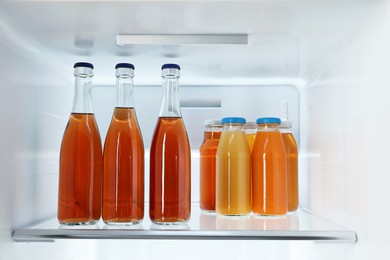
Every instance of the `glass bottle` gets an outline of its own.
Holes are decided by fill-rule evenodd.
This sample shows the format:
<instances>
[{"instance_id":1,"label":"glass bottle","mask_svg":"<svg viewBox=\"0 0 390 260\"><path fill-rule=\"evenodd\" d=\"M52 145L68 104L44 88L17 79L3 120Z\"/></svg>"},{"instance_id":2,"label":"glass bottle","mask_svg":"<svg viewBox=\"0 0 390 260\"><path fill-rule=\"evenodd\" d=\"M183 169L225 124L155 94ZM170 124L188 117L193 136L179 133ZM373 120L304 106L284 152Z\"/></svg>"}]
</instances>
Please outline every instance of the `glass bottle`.
<instances>
[{"instance_id":1,"label":"glass bottle","mask_svg":"<svg viewBox=\"0 0 390 260\"><path fill-rule=\"evenodd\" d=\"M200 152L200 208L204 211L208 211L215 212L215 200L216 178L216 154L222 130L222 125L221 120L206 120L204 124L205 125L204 138L199 150Z\"/></svg>"},{"instance_id":2,"label":"glass bottle","mask_svg":"<svg viewBox=\"0 0 390 260\"><path fill-rule=\"evenodd\" d=\"M258 126L257 126L256 122L251 121L247 121L244 128L245 130L246 135L247 139L250 149L251 153L252 152L253 146L255 139L257 131Z\"/></svg>"},{"instance_id":3,"label":"glass bottle","mask_svg":"<svg viewBox=\"0 0 390 260\"><path fill-rule=\"evenodd\" d=\"M287 179L288 201L288 211L293 211L297 210L299 201L298 180L298 147L294 137L291 130L292 122L288 121L282 121L280 126L280 130L282 135L287 157Z\"/></svg>"},{"instance_id":4,"label":"glass bottle","mask_svg":"<svg viewBox=\"0 0 390 260\"><path fill-rule=\"evenodd\" d=\"M248 215L251 210L251 155L250 150L244 130L244 126L246 122L245 118L237 117L227 117L222 119L223 129L217 151L216 162L216 213L222 215Z\"/></svg>"},{"instance_id":5,"label":"glass bottle","mask_svg":"<svg viewBox=\"0 0 390 260\"><path fill-rule=\"evenodd\" d=\"M103 221L107 224L132 225L142 221L144 214L144 147L141 132L138 123L134 106L133 95L133 87L134 65L126 63L121 63L116 65L116 77L117 99L111 122L105 140L103 156L104 163L103 192L103 202L102 215Z\"/></svg>"},{"instance_id":6,"label":"glass bottle","mask_svg":"<svg viewBox=\"0 0 390 260\"><path fill-rule=\"evenodd\" d=\"M151 221L158 224L178 224L189 221L191 208L191 155L189 142L186 130L181 114L178 91L179 87L180 67L175 64L166 64L162 66L162 82L163 96L161 108L157 124L155 128L150 151L150 205L149 212Z\"/></svg>"},{"instance_id":7,"label":"glass bottle","mask_svg":"<svg viewBox=\"0 0 390 260\"><path fill-rule=\"evenodd\" d=\"M252 167L253 171L252 182L252 207L253 213L260 215L282 215L286 214L288 209L287 184L287 158L282 137L279 128L281 120L278 118L266 117L268 118L260 118L256 121L259 126L252 153Z\"/></svg>"},{"instance_id":8,"label":"glass bottle","mask_svg":"<svg viewBox=\"0 0 390 260\"><path fill-rule=\"evenodd\" d=\"M99 132L91 104L91 91L92 85L91 81L93 74L93 65L89 63L79 62L74 65L75 85L75 91L72 111L63 136L60 152L59 185L58 198L58 219L61 225L71 225L94 224L100 219L101 213L101 192L103 165L102 164L102 147Z\"/></svg>"}]
</instances>

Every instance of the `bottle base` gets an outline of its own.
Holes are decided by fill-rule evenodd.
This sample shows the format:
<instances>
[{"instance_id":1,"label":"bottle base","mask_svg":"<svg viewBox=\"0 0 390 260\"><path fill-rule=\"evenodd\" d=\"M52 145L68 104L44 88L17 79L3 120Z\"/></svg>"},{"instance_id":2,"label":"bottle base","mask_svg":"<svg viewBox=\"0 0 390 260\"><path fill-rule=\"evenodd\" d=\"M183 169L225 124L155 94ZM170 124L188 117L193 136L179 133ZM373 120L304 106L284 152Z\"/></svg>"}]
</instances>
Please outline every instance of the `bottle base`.
<instances>
[{"instance_id":1,"label":"bottle base","mask_svg":"<svg viewBox=\"0 0 390 260\"><path fill-rule=\"evenodd\" d=\"M237 213L231 214L217 213L217 216L220 217L225 218L223 217L230 218L249 218L250 216L250 212L248 213Z\"/></svg>"},{"instance_id":2,"label":"bottle base","mask_svg":"<svg viewBox=\"0 0 390 260\"><path fill-rule=\"evenodd\" d=\"M126 220L107 220L109 221L104 221L105 224L111 226L132 226L137 225L143 222L141 221L143 220L130 220L132 221Z\"/></svg>"},{"instance_id":3,"label":"bottle base","mask_svg":"<svg viewBox=\"0 0 390 260\"><path fill-rule=\"evenodd\" d=\"M98 220L86 220L88 221L82 220L68 220L64 221L61 221L59 222L61 226L66 226L64 227L71 226L89 226L96 225L98 222Z\"/></svg>"},{"instance_id":4,"label":"bottle base","mask_svg":"<svg viewBox=\"0 0 390 260\"><path fill-rule=\"evenodd\" d=\"M152 230L189 230L190 228L188 224L188 221L178 222L163 222L159 221L161 222L153 222L152 226L151 227Z\"/></svg>"},{"instance_id":5,"label":"bottle base","mask_svg":"<svg viewBox=\"0 0 390 260\"><path fill-rule=\"evenodd\" d=\"M164 226L168 226L183 225L187 224L189 220L187 220L179 218L173 218L171 219L162 219L152 220L153 224Z\"/></svg>"},{"instance_id":6,"label":"bottle base","mask_svg":"<svg viewBox=\"0 0 390 260\"><path fill-rule=\"evenodd\" d=\"M276 218L283 217L287 215L287 212L285 213L269 214L271 213L259 213L253 212L253 217L258 218L265 218L263 217Z\"/></svg>"},{"instance_id":7,"label":"bottle base","mask_svg":"<svg viewBox=\"0 0 390 260\"><path fill-rule=\"evenodd\" d=\"M289 209L288 208L288 213L292 213L297 211L298 209L298 207L295 208Z\"/></svg>"}]
</instances>

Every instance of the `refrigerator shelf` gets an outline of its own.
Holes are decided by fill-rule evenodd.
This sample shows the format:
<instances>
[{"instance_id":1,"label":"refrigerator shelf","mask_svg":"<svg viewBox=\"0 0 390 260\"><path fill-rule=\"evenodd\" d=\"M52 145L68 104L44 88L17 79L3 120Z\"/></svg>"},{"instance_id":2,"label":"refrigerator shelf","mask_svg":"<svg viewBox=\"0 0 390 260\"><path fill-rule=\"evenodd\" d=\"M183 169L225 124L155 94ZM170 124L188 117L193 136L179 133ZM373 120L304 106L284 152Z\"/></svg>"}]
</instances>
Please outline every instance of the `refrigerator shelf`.
<instances>
[{"instance_id":1,"label":"refrigerator shelf","mask_svg":"<svg viewBox=\"0 0 390 260\"><path fill-rule=\"evenodd\" d=\"M97 224L92 226L76 226L68 227L60 226L56 218L51 219L38 224L15 230L13 234L14 241L19 242L53 242L57 239L159 239L172 240L176 239L199 240L274 240L319 241L356 242L358 237L354 231L350 231L329 222L319 217L314 216L310 213L301 209L297 211L281 217L221 217L211 213L202 213L199 208L199 205L193 205L191 219L188 223L182 225L164 226L153 224L149 219L147 210L145 210L145 218L141 224L130 226L117 226L107 225L101 221Z\"/></svg>"}]
</instances>

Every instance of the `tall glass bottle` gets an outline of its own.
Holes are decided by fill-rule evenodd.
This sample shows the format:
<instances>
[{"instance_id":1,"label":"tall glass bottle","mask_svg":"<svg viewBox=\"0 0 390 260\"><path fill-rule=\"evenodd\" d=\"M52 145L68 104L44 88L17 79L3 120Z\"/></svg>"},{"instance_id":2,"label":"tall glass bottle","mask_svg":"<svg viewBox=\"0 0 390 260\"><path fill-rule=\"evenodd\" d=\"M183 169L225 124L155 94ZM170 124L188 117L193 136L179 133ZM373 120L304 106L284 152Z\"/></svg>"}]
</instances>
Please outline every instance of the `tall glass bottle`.
<instances>
[{"instance_id":1,"label":"tall glass bottle","mask_svg":"<svg viewBox=\"0 0 390 260\"><path fill-rule=\"evenodd\" d=\"M91 104L91 91L92 85L91 81L93 74L93 64L81 62L74 65L75 85L75 91L72 112L63 136L60 153L59 185L58 198L58 219L60 224L71 225L94 224L100 219L101 213L101 196L102 174L103 169L102 162L102 147L99 132Z\"/></svg>"},{"instance_id":2,"label":"tall glass bottle","mask_svg":"<svg viewBox=\"0 0 390 260\"><path fill-rule=\"evenodd\" d=\"M163 98L160 113L153 137L150 152L150 207L149 212L152 222L160 224L179 224L188 221L190 217L191 207L191 167L190 146L186 130L181 115L179 98L178 94L180 71L180 67L175 64L166 64L162 66L162 78Z\"/></svg>"},{"instance_id":3,"label":"tall glass bottle","mask_svg":"<svg viewBox=\"0 0 390 260\"><path fill-rule=\"evenodd\" d=\"M134 107L133 96L133 87L134 65L126 63L121 63L116 65L116 73L117 99L111 122L106 137L103 154L104 164L103 191L103 202L102 217L104 222L108 224L118 224L129 225L138 223L142 221L144 214L144 146Z\"/></svg>"}]
</instances>

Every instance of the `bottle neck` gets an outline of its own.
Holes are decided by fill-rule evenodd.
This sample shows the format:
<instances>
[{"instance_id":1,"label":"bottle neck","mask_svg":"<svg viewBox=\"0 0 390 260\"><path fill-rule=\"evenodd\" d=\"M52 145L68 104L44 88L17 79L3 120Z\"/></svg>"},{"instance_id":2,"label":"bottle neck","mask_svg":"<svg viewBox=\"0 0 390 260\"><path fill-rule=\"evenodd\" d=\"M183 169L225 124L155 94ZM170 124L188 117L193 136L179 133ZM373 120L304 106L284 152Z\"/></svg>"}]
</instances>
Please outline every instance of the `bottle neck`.
<instances>
[{"instance_id":1,"label":"bottle neck","mask_svg":"<svg viewBox=\"0 0 390 260\"><path fill-rule=\"evenodd\" d=\"M175 76L164 76L163 79L162 85L163 97L162 104L159 116L162 117L182 117L180 107L180 103L178 91L179 89L179 78Z\"/></svg>"},{"instance_id":2,"label":"bottle neck","mask_svg":"<svg viewBox=\"0 0 390 260\"><path fill-rule=\"evenodd\" d=\"M248 125L245 125L244 129L247 135L248 134L256 134L258 129L258 128L257 124L250 125L246 124Z\"/></svg>"},{"instance_id":3,"label":"bottle neck","mask_svg":"<svg viewBox=\"0 0 390 260\"><path fill-rule=\"evenodd\" d=\"M235 123L231 124L224 124L223 129L223 131L231 132L244 131L244 125L242 124Z\"/></svg>"},{"instance_id":4,"label":"bottle neck","mask_svg":"<svg viewBox=\"0 0 390 260\"><path fill-rule=\"evenodd\" d=\"M280 132L283 133L291 133L292 123L291 121L282 121L279 127L280 128Z\"/></svg>"},{"instance_id":5,"label":"bottle neck","mask_svg":"<svg viewBox=\"0 0 390 260\"><path fill-rule=\"evenodd\" d=\"M222 132L223 128L223 125L219 125L217 126L206 126L205 128L205 132Z\"/></svg>"},{"instance_id":6,"label":"bottle neck","mask_svg":"<svg viewBox=\"0 0 390 260\"><path fill-rule=\"evenodd\" d=\"M292 133L291 128L289 127L280 127L280 132L283 133Z\"/></svg>"},{"instance_id":7,"label":"bottle neck","mask_svg":"<svg viewBox=\"0 0 390 260\"><path fill-rule=\"evenodd\" d=\"M265 132L279 132L279 124L259 124L258 131Z\"/></svg>"},{"instance_id":8,"label":"bottle neck","mask_svg":"<svg viewBox=\"0 0 390 260\"><path fill-rule=\"evenodd\" d=\"M133 92L133 78L128 75L119 75L121 76L117 76L116 83L117 90L117 94L116 107L123 107L132 108L134 107Z\"/></svg>"},{"instance_id":9,"label":"bottle neck","mask_svg":"<svg viewBox=\"0 0 390 260\"><path fill-rule=\"evenodd\" d=\"M92 79L92 74L75 74L75 89L73 102L72 113L93 113L91 102Z\"/></svg>"},{"instance_id":10,"label":"bottle neck","mask_svg":"<svg viewBox=\"0 0 390 260\"><path fill-rule=\"evenodd\" d=\"M204 139L220 139L221 133L223 130L223 126L221 125L207 125L205 128L204 135Z\"/></svg>"}]
</instances>

